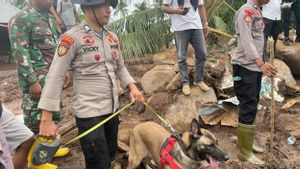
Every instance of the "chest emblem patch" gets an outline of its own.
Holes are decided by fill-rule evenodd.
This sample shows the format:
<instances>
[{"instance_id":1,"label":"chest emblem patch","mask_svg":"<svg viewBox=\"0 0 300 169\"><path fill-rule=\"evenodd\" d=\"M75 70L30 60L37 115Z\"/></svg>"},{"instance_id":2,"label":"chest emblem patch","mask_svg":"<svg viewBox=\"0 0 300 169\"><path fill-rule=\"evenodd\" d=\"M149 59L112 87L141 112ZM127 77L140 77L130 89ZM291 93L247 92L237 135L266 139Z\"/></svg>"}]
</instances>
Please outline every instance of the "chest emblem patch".
<instances>
[{"instance_id":1,"label":"chest emblem patch","mask_svg":"<svg viewBox=\"0 0 300 169\"><path fill-rule=\"evenodd\" d=\"M94 55L94 57L97 62L101 60L101 56L99 54L95 54L97 55Z\"/></svg>"},{"instance_id":2,"label":"chest emblem patch","mask_svg":"<svg viewBox=\"0 0 300 169\"><path fill-rule=\"evenodd\" d=\"M83 43L86 45L93 45L95 42L95 38L94 40L93 36L89 35L85 36L83 38Z\"/></svg>"}]
</instances>

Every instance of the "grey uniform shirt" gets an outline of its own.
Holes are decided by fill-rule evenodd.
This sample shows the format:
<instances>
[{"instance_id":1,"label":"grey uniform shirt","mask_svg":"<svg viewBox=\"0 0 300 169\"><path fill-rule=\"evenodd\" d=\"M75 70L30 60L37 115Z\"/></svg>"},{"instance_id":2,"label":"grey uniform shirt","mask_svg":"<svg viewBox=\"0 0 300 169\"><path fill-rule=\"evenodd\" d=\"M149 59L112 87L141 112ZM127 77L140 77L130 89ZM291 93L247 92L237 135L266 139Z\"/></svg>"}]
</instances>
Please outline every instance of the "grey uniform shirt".
<instances>
[{"instance_id":1,"label":"grey uniform shirt","mask_svg":"<svg viewBox=\"0 0 300 169\"><path fill-rule=\"evenodd\" d=\"M235 21L235 26L236 34L238 37L238 46L235 54L232 59L232 64L238 64L243 67L249 70L254 71L260 71L258 67L255 62L256 59L262 57L263 52L264 40L264 36L263 32L264 28L264 24L261 12L259 8L250 0L237 11Z\"/></svg>"},{"instance_id":2,"label":"grey uniform shirt","mask_svg":"<svg viewBox=\"0 0 300 169\"><path fill-rule=\"evenodd\" d=\"M99 35L89 27L84 20L80 25L74 27L62 36L49 71L46 78L46 83L42 93L38 108L54 112L59 110L60 99L60 95L63 86L65 74L71 66L73 77L73 98L72 107L77 118L84 118L93 117L108 114L114 112L119 107L117 87L117 78L120 80L122 88L126 88L130 83L135 83L124 64L124 60L120 48L119 40L115 34L106 30L103 31L103 36Z\"/></svg>"}]
</instances>

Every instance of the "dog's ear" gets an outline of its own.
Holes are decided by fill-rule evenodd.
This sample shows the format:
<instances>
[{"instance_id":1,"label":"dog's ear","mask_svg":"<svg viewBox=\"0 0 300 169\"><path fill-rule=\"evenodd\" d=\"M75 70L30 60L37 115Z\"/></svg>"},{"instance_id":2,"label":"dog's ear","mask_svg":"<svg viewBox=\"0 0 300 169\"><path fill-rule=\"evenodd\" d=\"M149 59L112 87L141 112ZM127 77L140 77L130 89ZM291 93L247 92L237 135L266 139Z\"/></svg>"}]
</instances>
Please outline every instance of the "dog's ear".
<instances>
[{"instance_id":1,"label":"dog's ear","mask_svg":"<svg viewBox=\"0 0 300 169\"><path fill-rule=\"evenodd\" d=\"M208 127L199 115L198 125L199 123L199 128L202 128L207 129Z\"/></svg>"},{"instance_id":2,"label":"dog's ear","mask_svg":"<svg viewBox=\"0 0 300 169\"><path fill-rule=\"evenodd\" d=\"M195 137L199 137L200 132L199 123L198 122L194 117L191 123L190 130L191 135L193 135Z\"/></svg>"}]
</instances>

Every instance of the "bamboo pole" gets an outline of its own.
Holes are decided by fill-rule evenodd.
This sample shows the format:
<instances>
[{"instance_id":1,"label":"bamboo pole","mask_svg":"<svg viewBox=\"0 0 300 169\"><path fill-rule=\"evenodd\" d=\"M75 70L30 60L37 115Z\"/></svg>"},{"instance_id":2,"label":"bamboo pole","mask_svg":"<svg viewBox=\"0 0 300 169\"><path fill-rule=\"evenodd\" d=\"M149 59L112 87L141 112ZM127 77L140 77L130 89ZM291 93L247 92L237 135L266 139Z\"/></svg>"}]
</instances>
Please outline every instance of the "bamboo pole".
<instances>
[{"instance_id":1,"label":"bamboo pole","mask_svg":"<svg viewBox=\"0 0 300 169\"><path fill-rule=\"evenodd\" d=\"M275 107L274 90L274 77L271 77L271 130L270 147L270 158L272 162L273 158L273 153L274 141L275 125ZM268 38L269 44L270 58L270 62L273 66L274 62L274 55L275 57L274 48L274 42L273 38Z\"/></svg>"}]
</instances>

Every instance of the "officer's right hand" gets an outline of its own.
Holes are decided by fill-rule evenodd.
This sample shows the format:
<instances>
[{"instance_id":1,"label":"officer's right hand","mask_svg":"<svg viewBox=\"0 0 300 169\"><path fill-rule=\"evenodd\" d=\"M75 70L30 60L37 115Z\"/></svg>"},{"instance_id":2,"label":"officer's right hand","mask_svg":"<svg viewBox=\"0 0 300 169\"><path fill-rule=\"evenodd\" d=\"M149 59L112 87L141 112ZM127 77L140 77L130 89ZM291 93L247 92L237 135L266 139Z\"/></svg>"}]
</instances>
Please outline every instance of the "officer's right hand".
<instances>
[{"instance_id":1,"label":"officer's right hand","mask_svg":"<svg viewBox=\"0 0 300 169\"><path fill-rule=\"evenodd\" d=\"M38 99L40 97L42 90L42 88L38 80L37 82L36 82L29 87L29 93L32 99Z\"/></svg>"},{"instance_id":2,"label":"officer's right hand","mask_svg":"<svg viewBox=\"0 0 300 169\"><path fill-rule=\"evenodd\" d=\"M188 13L189 9L189 8L178 7L176 10L176 14L182 15L186 15Z\"/></svg>"},{"instance_id":3,"label":"officer's right hand","mask_svg":"<svg viewBox=\"0 0 300 169\"><path fill-rule=\"evenodd\" d=\"M277 73L277 69L274 67L275 66L271 64L266 62L266 63L263 64L260 68L261 72L265 75L269 77L275 77Z\"/></svg>"},{"instance_id":4,"label":"officer's right hand","mask_svg":"<svg viewBox=\"0 0 300 169\"><path fill-rule=\"evenodd\" d=\"M41 121L40 123L39 130L39 134L38 136L43 138L47 140L51 140L50 139L54 140L56 136L57 131L57 127L55 123L51 120L47 120L49 121Z\"/></svg>"}]
</instances>

